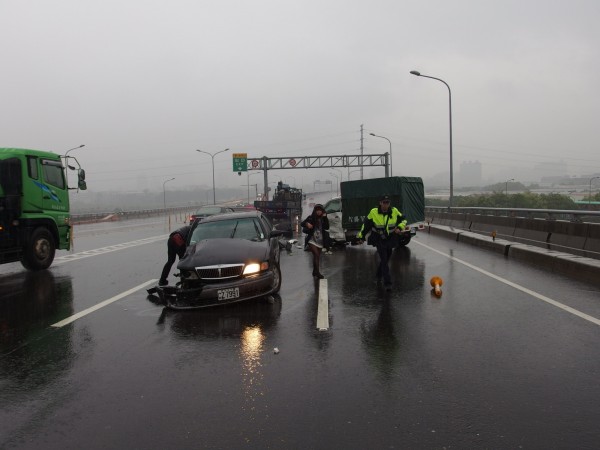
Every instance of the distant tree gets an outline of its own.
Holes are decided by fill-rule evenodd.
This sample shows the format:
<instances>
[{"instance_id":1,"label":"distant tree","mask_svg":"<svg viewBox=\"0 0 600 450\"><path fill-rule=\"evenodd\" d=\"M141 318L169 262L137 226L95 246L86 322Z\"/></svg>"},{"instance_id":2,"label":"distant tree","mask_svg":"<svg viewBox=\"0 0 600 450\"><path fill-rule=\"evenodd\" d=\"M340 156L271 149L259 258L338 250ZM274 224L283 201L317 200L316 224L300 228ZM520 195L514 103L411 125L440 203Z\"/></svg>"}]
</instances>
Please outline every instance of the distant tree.
<instances>
[{"instance_id":1,"label":"distant tree","mask_svg":"<svg viewBox=\"0 0 600 450\"><path fill-rule=\"evenodd\" d=\"M577 204L568 196L554 193L548 194L537 194L526 191L515 194L506 195L505 191L498 191L491 194L477 194L466 196L455 196L453 199L453 206L458 207L506 208L543 209L564 209L569 210L578 209ZM426 206L448 206L449 201L440 199L425 199ZM600 201L600 192L597 197Z\"/></svg>"}]
</instances>

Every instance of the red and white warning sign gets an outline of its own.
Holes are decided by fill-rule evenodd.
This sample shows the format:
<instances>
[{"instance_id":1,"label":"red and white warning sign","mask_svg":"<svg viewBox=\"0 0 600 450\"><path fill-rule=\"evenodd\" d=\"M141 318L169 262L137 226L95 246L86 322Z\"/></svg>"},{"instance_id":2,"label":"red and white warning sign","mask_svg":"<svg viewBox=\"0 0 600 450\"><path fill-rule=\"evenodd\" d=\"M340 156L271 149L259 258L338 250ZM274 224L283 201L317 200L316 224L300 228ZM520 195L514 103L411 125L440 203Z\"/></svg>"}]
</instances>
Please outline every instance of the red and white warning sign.
<instances>
[{"instance_id":1,"label":"red and white warning sign","mask_svg":"<svg viewBox=\"0 0 600 450\"><path fill-rule=\"evenodd\" d=\"M289 163L292 167L296 166L297 163L295 159L291 159L290 158Z\"/></svg>"}]
</instances>

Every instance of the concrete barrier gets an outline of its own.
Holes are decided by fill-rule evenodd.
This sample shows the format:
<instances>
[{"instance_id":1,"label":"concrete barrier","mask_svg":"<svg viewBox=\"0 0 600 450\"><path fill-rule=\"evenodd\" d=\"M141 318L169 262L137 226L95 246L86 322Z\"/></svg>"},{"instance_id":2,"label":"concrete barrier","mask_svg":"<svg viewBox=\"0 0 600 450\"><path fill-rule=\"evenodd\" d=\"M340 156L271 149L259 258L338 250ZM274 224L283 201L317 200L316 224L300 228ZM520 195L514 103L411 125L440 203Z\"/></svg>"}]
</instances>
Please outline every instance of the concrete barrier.
<instances>
[{"instance_id":1,"label":"concrete barrier","mask_svg":"<svg viewBox=\"0 0 600 450\"><path fill-rule=\"evenodd\" d=\"M487 237L495 230L497 239L504 239L513 242L537 246L542 248L565 252L600 260L600 223L553 220L534 218L497 216L467 213L450 213L445 210L434 209L426 212L426 222L436 226L445 226L457 231L468 231L480 234ZM455 234L456 240L460 239ZM466 234L464 239L468 239Z\"/></svg>"},{"instance_id":2,"label":"concrete barrier","mask_svg":"<svg viewBox=\"0 0 600 450\"><path fill-rule=\"evenodd\" d=\"M502 239L494 239L480 234L445 226L431 224L427 229L428 233L451 239L466 244L500 253L512 259L572 278L600 287L600 260L580 256L568 253Z\"/></svg>"},{"instance_id":3,"label":"concrete barrier","mask_svg":"<svg viewBox=\"0 0 600 450\"><path fill-rule=\"evenodd\" d=\"M511 237L515 234L516 218L508 217L484 216L486 215L469 214L468 217L470 223L469 230L475 232L490 235L494 230L496 233L496 237L505 238Z\"/></svg>"},{"instance_id":4,"label":"concrete barrier","mask_svg":"<svg viewBox=\"0 0 600 450\"><path fill-rule=\"evenodd\" d=\"M562 275L592 284L596 286L600 286L600 261L567 253L550 250L523 244L514 244L509 247L508 254L510 258L530 264L550 271L554 273Z\"/></svg>"},{"instance_id":5,"label":"concrete barrier","mask_svg":"<svg viewBox=\"0 0 600 450\"><path fill-rule=\"evenodd\" d=\"M471 232L463 232L458 235L458 241L472 245L482 248L489 249L501 254L506 255L511 244L511 242L503 239L493 239L490 235L490 237L475 233Z\"/></svg>"},{"instance_id":6,"label":"concrete barrier","mask_svg":"<svg viewBox=\"0 0 600 450\"><path fill-rule=\"evenodd\" d=\"M547 241L550 245L549 248L561 251L568 248L583 249L588 235L588 223L583 223L560 221L548 221L548 236Z\"/></svg>"},{"instance_id":7,"label":"concrete barrier","mask_svg":"<svg viewBox=\"0 0 600 450\"><path fill-rule=\"evenodd\" d=\"M585 251L593 252L599 254L600 254L600 224L593 223L589 223L587 231L587 237L583 247Z\"/></svg>"},{"instance_id":8,"label":"concrete barrier","mask_svg":"<svg viewBox=\"0 0 600 450\"><path fill-rule=\"evenodd\" d=\"M541 243L544 243L548 242L549 234L550 232L548 226L549 221L541 219L533 219L517 218L515 222L515 229L512 237L518 238L523 241L533 241Z\"/></svg>"}]
</instances>

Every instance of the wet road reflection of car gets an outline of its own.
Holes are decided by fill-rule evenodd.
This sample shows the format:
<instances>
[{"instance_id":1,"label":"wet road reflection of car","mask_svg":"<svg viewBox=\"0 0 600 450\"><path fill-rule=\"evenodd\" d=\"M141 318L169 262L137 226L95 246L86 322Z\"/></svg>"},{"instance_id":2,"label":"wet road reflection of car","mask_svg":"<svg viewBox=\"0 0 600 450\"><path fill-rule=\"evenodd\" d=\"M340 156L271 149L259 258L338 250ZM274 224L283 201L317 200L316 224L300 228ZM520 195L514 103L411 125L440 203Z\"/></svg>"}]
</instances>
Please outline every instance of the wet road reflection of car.
<instances>
[{"instance_id":1,"label":"wet road reflection of car","mask_svg":"<svg viewBox=\"0 0 600 450\"><path fill-rule=\"evenodd\" d=\"M280 295L274 295L274 302L244 302L227 305L220 308L212 308L195 311L179 312L165 308L159 322L168 323L178 339L186 340L229 337L234 338L243 338L252 330L260 329L262 334L275 325L281 313L282 303Z\"/></svg>"},{"instance_id":2,"label":"wet road reflection of car","mask_svg":"<svg viewBox=\"0 0 600 450\"><path fill-rule=\"evenodd\" d=\"M213 215L201 221L195 221L188 238L186 253L177 266L180 271L180 280L176 286L157 287L157 291L168 306L177 309L187 309L225 304L262 297L277 293L281 287L280 251L279 238L284 232L275 229L265 215L257 211Z\"/></svg>"}]
</instances>

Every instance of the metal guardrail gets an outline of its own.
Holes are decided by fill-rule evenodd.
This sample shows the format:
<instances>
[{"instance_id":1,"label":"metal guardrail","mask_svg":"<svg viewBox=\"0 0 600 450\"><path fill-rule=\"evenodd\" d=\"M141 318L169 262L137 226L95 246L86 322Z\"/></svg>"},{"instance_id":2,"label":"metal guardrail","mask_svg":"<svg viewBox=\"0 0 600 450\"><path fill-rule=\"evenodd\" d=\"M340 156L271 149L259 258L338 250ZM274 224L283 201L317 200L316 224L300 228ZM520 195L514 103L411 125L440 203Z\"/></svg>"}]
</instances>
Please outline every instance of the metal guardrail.
<instances>
[{"instance_id":1,"label":"metal guardrail","mask_svg":"<svg viewBox=\"0 0 600 450\"><path fill-rule=\"evenodd\" d=\"M575 210L542 209L508 208L468 207L459 207L425 206L425 212L452 213L468 213L492 216L509 217L519 217L531 219L562 220L567 220L573 222L583 222L600 223L600 211ZM195 210L199 206L186 206L180 207L139 210L127 211L111 211L81 214L72 214L71 219L72 223L80 223L84 221L99 221L111 215L116 215L124 219L156 216L163 215L167 213L180 213ZM589 220L582 220L587 217Z\"/></svg>"},{"instance_id":2,"label":"metal guardrail","mask_svg":"<svg viewBox=\"0 0 600 450\"><path fill-rule=\"evenodd\" d=\"M192 212L198 209L198 206L186 206L184 207L179 207L154 209L150 209L127 211L115 211L80 214L71 214L70 219L72 224L78 224L90 222L97 222L105 220L111 220L110 217L115 217L120 220L139 218L162 216L168 214L176 214Z\"/></svg>"},{"instance_id":3,"label":"metal guardrail","mask_svg":"<svg viewBox=\"0 0 600 450\"><path fill-rule=\"evenodd\" d=\"M600 211L578 210L540 209L514 208L465 207L448 207L428 206L424 208L426 212L451 213L456 213L458 214L465 213L504 217L517 217L529 219L566 220L573 222L583 222L600 223ZM582 220L585 218L589 220Z\"/></svg>"}]
</instances>

